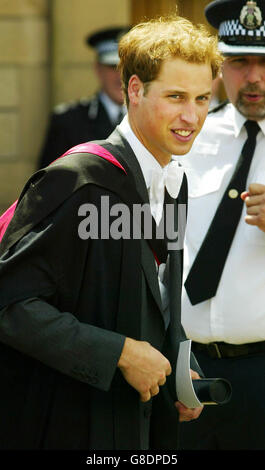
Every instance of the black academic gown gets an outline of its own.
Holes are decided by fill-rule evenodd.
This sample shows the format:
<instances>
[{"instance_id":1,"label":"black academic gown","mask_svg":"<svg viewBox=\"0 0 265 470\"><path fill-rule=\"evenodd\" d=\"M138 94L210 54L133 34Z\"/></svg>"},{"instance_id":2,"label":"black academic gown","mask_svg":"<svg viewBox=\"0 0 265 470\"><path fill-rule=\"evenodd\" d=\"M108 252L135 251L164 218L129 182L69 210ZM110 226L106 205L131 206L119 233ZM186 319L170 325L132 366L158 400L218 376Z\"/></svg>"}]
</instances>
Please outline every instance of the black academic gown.
<instances>
[{"instance_id":1,"label":"black academic gown","mask_svg":"<svg viewBox=\"0 0 265 470\"><path fill-rule=\"evenodd\" d=\"M41 169L45 167L56 159L70 148L74 146L88 141L105 139L111 134L115 127L111 121L108 114L99 97L99 93L89 100L77 102L67 105L59 105L51 115L47 130L38 160L37 167Z\"/></svg>"},{"instance_id":2,"label":"black academic gown","mask_svg":"<svg viewBox=\"0 0 265 470\"><path fill-rule=\"evenodd\" d=\"M90 202L100 209L102 195L109 196L110 206L117 203L148 202L148 194L139 165L128 143L116 131L103 144L122 164L128 174L98 156L79 154L64 157L46 169L36 173L26 185L13 218L0 246L0 358L1 385L0 390L0 449L177 449L178 414L174 406L175 394L174 372L178 349L178 342L185 337L180 321L180 304L182 279L182 250L170 252L170 269L171 317L167 329L163 315L153 251L164 257L164 241L153 241L127 239L83 240L77 235L81 218L78 214L79 207ZM149 342L169 358L174 371L158 395L146 403L141 403L137 392L130 387L116 367L126 336ZM186 190L184 181L179 197L179 202L186 203Z\"/></svg>"}]
</instances>

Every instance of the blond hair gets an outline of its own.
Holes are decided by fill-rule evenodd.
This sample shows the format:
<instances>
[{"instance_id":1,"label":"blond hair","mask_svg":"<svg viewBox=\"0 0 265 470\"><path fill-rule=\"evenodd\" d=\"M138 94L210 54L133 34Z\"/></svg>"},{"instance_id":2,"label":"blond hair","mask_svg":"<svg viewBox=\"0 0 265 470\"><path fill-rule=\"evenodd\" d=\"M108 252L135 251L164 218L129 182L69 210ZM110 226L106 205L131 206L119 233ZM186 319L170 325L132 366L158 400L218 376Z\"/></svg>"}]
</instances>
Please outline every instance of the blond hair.
<instances>
[{"instance_id":1,"label":"blond hair","mask_svg":"<svg viewBox=\"0 0 265 470\"><path fill-rule=\"evenodd\" d=\"M129 102L127 89L130 77L135 74L138 76L145 86L145 92L149 82L157 78L162 64L164 60L176 57L192 63L209 63L211 66L213 78L216 77L220 69L223 59L217 48L217 38L211 35L203 25L194 25L187 19L174 15L175 16L162 17L141 23L135 26L125 35L121 39L119 45L119 55L120 59L119 68L121 76L123 89L126 98L127 106Z\"/></svg>"}]
</instances>

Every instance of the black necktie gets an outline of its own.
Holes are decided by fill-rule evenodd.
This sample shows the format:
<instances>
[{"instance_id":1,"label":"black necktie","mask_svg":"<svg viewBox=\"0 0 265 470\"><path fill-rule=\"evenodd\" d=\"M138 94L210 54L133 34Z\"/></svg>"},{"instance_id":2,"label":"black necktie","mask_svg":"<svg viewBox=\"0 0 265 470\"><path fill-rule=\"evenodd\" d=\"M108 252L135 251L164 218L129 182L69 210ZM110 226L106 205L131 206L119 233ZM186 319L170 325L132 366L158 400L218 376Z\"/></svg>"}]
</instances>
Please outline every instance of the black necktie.
<instances>
[{"instance_id":1,"label":"black necktie","mask_svg":"<svg viewBox=\"0 0 265 470\"><path fill-rule=\"evenodd\" d=\"M243 202L240 196L241 192L245 190L247 177L256 144L256 137L260 129L258 125L255 121L246 121L245 126L247 131L248 137L242 149L241 154L231 179L226 189L210 226L185 282L185 288L192 304L193 305L215 296L229 250L242 212ZM196 230L196 227L192 229Z\"/></svg>"}]
</instances>

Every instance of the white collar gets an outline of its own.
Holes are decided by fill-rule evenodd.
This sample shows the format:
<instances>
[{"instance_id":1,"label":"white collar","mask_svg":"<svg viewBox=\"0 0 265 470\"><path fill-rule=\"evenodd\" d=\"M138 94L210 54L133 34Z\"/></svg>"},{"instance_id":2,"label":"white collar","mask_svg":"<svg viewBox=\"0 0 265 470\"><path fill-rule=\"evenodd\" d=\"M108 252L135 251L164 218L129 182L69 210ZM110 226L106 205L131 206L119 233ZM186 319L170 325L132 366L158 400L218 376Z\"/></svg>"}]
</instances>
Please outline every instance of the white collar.
<instances>
[{"instance_id":1,"label":"white collar","mask_svg":"<svg viewBox=\"0 0 265 470\"><path fill-rule=\"evenodd\" d=\"M128 115L127 113L118 127L119 130L127 140L135 154L136 157L140 165L145 181L148 190L150 188L153 170L160 170L162 174L166 167L162 167L159 163L155 158L140 141L133 132L128 119ZM172 156L172 160L177 160L178 157Z\"/></svg>"},{"instance_id":2,"label":"white collar","mask_svg":"<svg viewBox=\"0 0 265 470\"><path fill-rule=\"evenodd\" d=\"M237 138L239 135L246 121L247 120L245 116L243 116L233 105L234 117L234 127L235 137ZM265 119L264 119L257 122L263 133L265 136Z\"/></svg>"}]
</instances>

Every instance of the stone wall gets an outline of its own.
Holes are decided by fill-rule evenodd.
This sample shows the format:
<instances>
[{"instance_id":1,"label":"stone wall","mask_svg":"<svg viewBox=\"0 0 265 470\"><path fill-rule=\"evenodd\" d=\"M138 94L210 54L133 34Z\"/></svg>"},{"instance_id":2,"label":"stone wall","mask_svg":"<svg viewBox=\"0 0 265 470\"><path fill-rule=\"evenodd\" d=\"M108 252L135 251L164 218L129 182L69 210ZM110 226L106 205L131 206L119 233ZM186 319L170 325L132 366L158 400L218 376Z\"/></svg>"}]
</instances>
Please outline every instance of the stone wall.
<instances>
[{"instance_id":1,"label":"stone wall","mask_svg":"<svg viewBox=\"0 0 265 470\"><path fill-rule=\"evenodd\" d=\"M0 214L12 202L16 199L29 176L35 171L37 159L47 126L49 113L55 105L91 95L97 89L97 82L93 70L94 53L85 45L85 38L89 32L112 25L128 24L130 15L129 0L0 0Z\"/></svg>"},{"instance_id":2,"label":"stone wall","mask_svg":"<svg viewBox=\"0 0 265 470\"><path fill-rule=\"evenodd\" d=\"M12 201L16 198L22 187L26 178L32 171L34 158L38 152L40 140L42 136L49 105L49 86L48 73L49 56L48 35L49 17L48 0L0 0L0 192L0 209L3 210Z\"/></svg>"}]
</instances>

